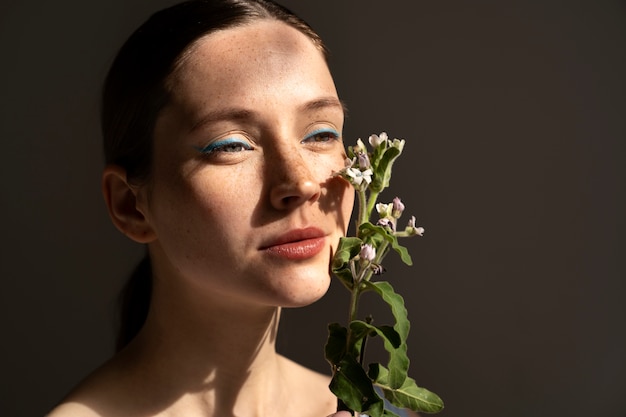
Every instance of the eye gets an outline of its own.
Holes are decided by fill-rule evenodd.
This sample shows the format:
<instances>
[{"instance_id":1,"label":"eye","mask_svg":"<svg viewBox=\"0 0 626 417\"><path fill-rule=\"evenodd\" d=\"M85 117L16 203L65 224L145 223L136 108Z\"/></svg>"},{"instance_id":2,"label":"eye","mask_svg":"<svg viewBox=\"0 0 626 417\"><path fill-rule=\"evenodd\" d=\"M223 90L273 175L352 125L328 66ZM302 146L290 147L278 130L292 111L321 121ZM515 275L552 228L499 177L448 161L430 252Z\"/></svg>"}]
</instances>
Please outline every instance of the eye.
<instances>
[{"instance_id":1,"label":"eye","mask_svg":"<svg viewBox=\"0 0 626 417\"><path fill-rule=\"evenodd\" d=\"M215 141L202 148L198 148L199 151L207 155L219 153L236 153L255 149L246 141L242 139L236 138L226 138L219 140Z\"/></svg>"},{"instance_id":2,"label":"eye","mask_svg":"<svg viewBox=\"0 0 626 417\"><path fill-rule=\"evenodd\" d=\"M340 133L333 129L327 128L322 128L324 129L319 129L312 132L305 137L302 141L304 143L323 143L335 141L340 138Z\"/></svg>"}]
</instances>

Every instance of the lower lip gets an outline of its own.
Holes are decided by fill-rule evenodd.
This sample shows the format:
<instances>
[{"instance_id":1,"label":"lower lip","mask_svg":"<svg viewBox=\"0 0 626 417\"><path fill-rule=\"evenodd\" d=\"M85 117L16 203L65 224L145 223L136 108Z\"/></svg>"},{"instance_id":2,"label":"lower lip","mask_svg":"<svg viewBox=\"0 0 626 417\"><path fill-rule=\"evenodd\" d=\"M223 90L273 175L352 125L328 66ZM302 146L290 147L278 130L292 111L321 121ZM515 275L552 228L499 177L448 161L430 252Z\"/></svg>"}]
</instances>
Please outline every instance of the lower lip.
<instances>
[{"instance_id":1,"label":"lower lip","mask_svg":"<svg viewBox=\"0 0 626 417\"><path fill-rule=\"evenodd\" d=\"M302 260L311 258L320 253L325 247L325 237L319 237L300 241L271 246L265 249L271 255L282 258L292 260Z\"/></svg>"}]
</instances>

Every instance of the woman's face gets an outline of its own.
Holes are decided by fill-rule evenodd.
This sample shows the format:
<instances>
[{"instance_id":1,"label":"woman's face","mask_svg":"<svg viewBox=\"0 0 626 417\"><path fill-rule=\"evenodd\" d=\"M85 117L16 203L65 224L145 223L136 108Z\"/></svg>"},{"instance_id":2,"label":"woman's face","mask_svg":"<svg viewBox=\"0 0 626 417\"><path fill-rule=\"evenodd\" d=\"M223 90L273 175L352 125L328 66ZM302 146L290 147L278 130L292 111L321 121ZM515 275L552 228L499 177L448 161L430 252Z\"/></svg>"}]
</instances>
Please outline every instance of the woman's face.
<instances>
[{"instance_id":1,"label":"woman's face","mask_svg":"<svg viewBox=\"0 0 626 417\"><path fill-rule=\"evenodd\" d=\"M353 191L347 183L332 174L343 167L345 158L341 138L344 114L332 79L322 54L307 37L284 23L266 20L214 33L199 40L171 79L172 101L161 113L156 123L152 177L138 194L138 205L157 236L150 246L157 278L188 284L220 299L284 306L306 305L322 297L329 285L329 262L340 237L345 233L353 204Z\"/></svg>"}]
</instances>

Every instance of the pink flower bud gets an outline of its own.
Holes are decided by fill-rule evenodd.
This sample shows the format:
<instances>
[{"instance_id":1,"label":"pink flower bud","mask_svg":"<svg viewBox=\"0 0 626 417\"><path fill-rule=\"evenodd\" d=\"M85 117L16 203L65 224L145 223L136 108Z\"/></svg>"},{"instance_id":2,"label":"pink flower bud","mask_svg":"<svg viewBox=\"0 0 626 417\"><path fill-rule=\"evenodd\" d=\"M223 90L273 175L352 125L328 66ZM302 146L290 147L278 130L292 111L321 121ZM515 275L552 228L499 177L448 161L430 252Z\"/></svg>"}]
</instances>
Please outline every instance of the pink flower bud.
<instances>
[{"instance_id":1,"label":"pink flower bud","mask_svg":"<svg viewBox=\"0 0 626 417\"><path fill-rule=\"evenodd\" d=\"M368 244L364 244L361 248L359 255L361 259L369 261L373 261L376 255L376 251L374 247L372 245Z\"/></svg>"},{"instance_id":2,"label":"pink flower bud","mask_svg":"<svg viewBox=\"0 0 626 417\"><path fill-rule=\"evenodd\" d=\"M394 197L392 205L393 203L392 216L396 219L400 217L405 208L405 206L401 201L399 197Z\"/></svg>"},{"instance_id":3,"label":"pink flower bud","mask_svg":"<svg viewBox=\"0 0 626 417\"><path fill-rule=\"evenodd\" d=\"M385 217L379 219L376 224L379 226L385 227L389 227L391 230L395 232L396 228L396 226L393 219L387 218L389 217Z\"/></svg>"},{"instance_id":4,"label":"pink flower bud","mask_svg":"<svg viewBox=\"0 0 626 417\"><path fill-rule=\"evenodd\" d=\"M363 152L358 155L359 167L361 169L366 169L370 168L370 162L369 158L367 154Z\"/></svg>"}]
</instances>

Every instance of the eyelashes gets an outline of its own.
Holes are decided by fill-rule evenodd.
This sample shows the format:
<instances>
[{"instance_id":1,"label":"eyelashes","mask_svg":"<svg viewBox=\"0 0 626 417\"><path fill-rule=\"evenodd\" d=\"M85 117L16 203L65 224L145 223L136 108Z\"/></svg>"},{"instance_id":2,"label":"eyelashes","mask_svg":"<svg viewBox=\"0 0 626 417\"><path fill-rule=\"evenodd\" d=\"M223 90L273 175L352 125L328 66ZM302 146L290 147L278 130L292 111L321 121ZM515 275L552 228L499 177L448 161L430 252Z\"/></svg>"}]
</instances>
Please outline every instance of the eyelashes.
<instances>
[{"instance_id":1,"label":"eyelashes","mask_svg":"<svg viewBox=\"0 0 626 417\"><path fill-rule=\"evenodd\" d=\"M239 152L252 150L254 149L252 145L246 141L241 139L235 138L226 138L219 140L215 141L202 148L196 148L201 152L206 155L217 153L235 153Z\"/></svg>"},{"instance_id":2,"label":"eyelashes","mask_svg":"<svg viewBox=\"0 0 626 417\"><path fill-rule=\"evenodd\" d=\"M318 143L328 142L338 140L341 136L339 132L333 129L329 128L321 128L323 129L318 129L308 134L302 141L303 143L307 143L311 142Z\"/></svg>"},{"instance_id":3,"label":"eyelashes","mask_svg":"<svg viewBox=\"0 0 626 417\"><path fill-rule=\"evenodd\" d=\"M236 154L246 151L250 151L256 149L248 138L232 136L216 140L203 147L193 147L204 155L217 155ZM337 130L330 128L321 128L308 133L300 143L305 144L322 146L326 144L336 142L341 138L341 134Z\"/></svg>"}]
</instances>

